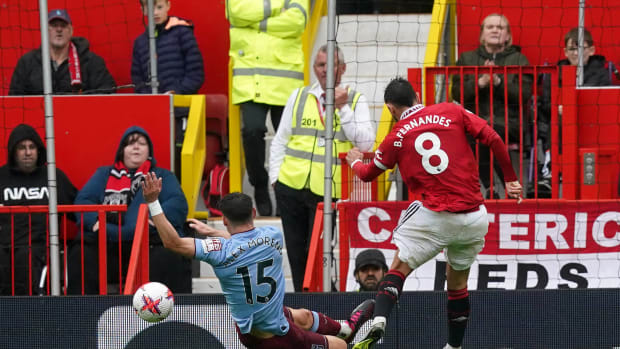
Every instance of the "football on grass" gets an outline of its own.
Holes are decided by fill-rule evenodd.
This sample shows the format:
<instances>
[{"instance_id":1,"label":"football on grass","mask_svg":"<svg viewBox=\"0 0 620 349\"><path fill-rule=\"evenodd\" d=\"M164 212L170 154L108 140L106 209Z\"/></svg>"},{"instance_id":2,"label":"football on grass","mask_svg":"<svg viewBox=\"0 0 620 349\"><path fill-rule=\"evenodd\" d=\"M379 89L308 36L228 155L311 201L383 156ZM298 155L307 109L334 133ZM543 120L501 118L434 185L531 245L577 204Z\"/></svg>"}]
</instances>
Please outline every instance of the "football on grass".
<instances>
[{"instance_id":1,"label":"football on grass","mask_svg":"<svg viewBox=\"0 0 620 349\"><path fill-rule=\"evenodd\" d=\"M155 282L149 282L139 287L135 293L133 299L133 307L137 315L144 320L150 322L157 322L166 318L172 311L174 304L174 296L167 286L161 283Z\"/></svg>"}]
</instances>

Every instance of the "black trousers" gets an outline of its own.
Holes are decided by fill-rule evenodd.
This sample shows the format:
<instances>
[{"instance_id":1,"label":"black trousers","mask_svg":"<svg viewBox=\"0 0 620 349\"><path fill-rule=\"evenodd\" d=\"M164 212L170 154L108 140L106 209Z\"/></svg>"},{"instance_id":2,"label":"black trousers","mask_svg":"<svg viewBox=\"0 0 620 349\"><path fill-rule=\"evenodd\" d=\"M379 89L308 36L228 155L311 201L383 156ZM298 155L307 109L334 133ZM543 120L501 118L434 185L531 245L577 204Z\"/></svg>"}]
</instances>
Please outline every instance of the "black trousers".
<instances>
[{"instance_id":1,"label":"black trousers","mask_svg":"<svg viewBox=\"0 0 620 349\"><path fill-rule=\"evenodd\" d=\"M0 295L7 296L12 294L12 276L14 277L15 287L15 295L29 295L32 289L32 295L38 295L40 290L39 285L43 268L46 264L46 252L45 243L32 243L31 247L25 246L15 246L13 258L15 263L12 267L11 256L11 246L0 246ZM32 267L30 270L29 255Z\"/></svg>"},{"instance_id":2,"label":"black trousers","mask_svg":"<svg viewBox=\"0 0 620 349\"><path fill-rule=\"evenodd\" d=\"M168 286L173 293L192 293L192 267L191 260L164 248L160 242L149 244L149 280L160 282ZM98 261L98 245L96 240L91 238L84 238L84 294L99 294ZM69 249L68 262L68 294L82 294L81 248L80 241L76 239ZM119 284L119 247L118 242L107 242L107 276L109 293L118 293L118 289L114 286ZM133 241L123 241L121 245L121 270L120 274L124 285L126 277Z\"/></svg>"},{"instance_id":3,"label":"black trousers","mask_svg":"<svg viewBox=\"0 0 620 349\"><path fill-rule=\"evenodd\" d=\"M246 166L249 182L255 187L262 187L266 188L268 184L268 174L265 168L265 135L267 131L266 120L268 111L271 111L271 117L272 125L277 131L284 106L275 106L252 102L251 101L240 104L242 120L242 135Z\"/></svg>"},{"instance_id":4,"label":"black trousers","mask_svg":"<svg viewBox=\"0 0 620 349\"><path fill-rule=\"evenodd\" d=\"M306 189L299 190L291 188L279 182L276 182L275 189L275 194L281 217L288 257L290 265L295 292L301 292L302 288L312 231L317 205L319 202L323 202L323 197L317 195Z\"/></svg>"}]
</instances>

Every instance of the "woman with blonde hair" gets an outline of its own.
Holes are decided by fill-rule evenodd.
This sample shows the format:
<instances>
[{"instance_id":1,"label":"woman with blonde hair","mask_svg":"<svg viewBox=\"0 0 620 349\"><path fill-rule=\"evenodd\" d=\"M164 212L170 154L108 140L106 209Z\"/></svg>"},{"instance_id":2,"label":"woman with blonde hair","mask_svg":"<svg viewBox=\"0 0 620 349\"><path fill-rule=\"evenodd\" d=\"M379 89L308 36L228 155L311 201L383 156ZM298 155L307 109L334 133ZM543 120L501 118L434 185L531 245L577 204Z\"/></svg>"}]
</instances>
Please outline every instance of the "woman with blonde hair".
<instances>
[{"instance_id":1,"label":"woman with blonde hair","mask_svg":"<svg viewBox=\"0 0 620 349\"><path fill-rule=\"evenodd\" d=\"M519 144L521 125L524 119L520 111L520 102L524 111L531 94L533 76L523 73L520 86L519 74L503 74L499 72L492 74L464 75L461 87L461 75L453 75L453 82L451 90L452 100L463 105L467 109L477 114L487 120L493 119L492 126L502 138L506 144ZM463 52L456 63L457 66L525 66L529 65L527 58L522 54L519 46L513 45L511 28L508 19L502 14L494 13L485 17L481 24L479 40L481 45L475 50ZM490 176L489 153L486 147L479 147L479 157L480 179L486 191L490 185ZM498 194L487 193L487 198L492 198ZM500 168L495 168L501 178L503 177ZM506 125L505 112L508 109L508 121ZM491 107L491 87L493 91L492 110ZM506 83L508 95L505 101ZM504 138L508 130L508 139ZM478 99L476 106L476 95Z\"/></svg>"}]
</instances>

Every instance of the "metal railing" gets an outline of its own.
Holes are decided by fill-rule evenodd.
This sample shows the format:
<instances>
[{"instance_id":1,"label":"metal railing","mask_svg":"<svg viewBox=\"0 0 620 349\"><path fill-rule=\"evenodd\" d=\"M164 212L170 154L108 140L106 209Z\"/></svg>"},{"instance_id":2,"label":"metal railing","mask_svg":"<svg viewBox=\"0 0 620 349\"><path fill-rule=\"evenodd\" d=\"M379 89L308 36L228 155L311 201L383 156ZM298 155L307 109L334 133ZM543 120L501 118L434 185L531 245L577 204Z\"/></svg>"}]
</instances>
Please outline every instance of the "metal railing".
<instances>
[{"instance_id":1,"label":"metal railing","mask_svg":"<svg viewBox=\"0 0 620 349\"><path fill-rule=\"evenodd\" d=\"M48 206L42 205L35 206L0 206L0 215L3 221L8 223L11 231L3 232L10 236L11 245L3 247L8 248L11 262L9 268L4 270L10 272L11 288L10 295L51 295L49 264L50 266L49 211ZM68 270L70 262L68 257L70 248L79 248L79 264L78 269L81 276L80 294L85 294L84 275L91 273L97 273L99 285L99 295L108 295L108 242L107 217L108 213L120 213L127 211L127 205L58 205L61 250L62 258L62 294L67 296L68 292L68 281ZM126 273L122 268L121 233L122 218L120 214L118 219L119 267L114 273L118 272L120 294L131 294L142 284L149 280L149 244L148 211L147 207L144 203L140 208L133 240L131 255ZM100 223L96 238L98 253L98 268L93 270L84 265L84 242L85 232L89 230L83 223L84 213L95 212ZM27 292L16 292L15 281L17 272L15 256L16 248L27 248L28 265L18 267L27 272ZM45 261L41 275L33 275L33 257L43 258ZM15 220L24 218L15 215L27 215L28 223L28 232L17 231ZM45 241L32 241L33 229L45 228ZM19 245L14 242L18 234L27 234L27 245ZM33 224L33 215L45 215L45 226L41 227L38 223ZM32 255L38 252L37 245L45 249L44 255L38 256ZM80 218L80 224L75 223L76 216ZM7 275L2 275L4 281Z\"/></svg>"}]
</instances>

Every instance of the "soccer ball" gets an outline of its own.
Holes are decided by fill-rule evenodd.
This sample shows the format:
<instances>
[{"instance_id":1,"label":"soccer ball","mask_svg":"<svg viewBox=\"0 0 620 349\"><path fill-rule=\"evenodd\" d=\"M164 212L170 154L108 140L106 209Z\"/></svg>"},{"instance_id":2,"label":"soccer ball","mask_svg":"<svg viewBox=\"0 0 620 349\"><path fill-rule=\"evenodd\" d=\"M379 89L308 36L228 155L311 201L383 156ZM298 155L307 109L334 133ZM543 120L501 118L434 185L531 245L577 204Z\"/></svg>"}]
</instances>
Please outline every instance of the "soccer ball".
<instances>
[{"instance_id":1,"label":"soccer ball","mask_svg":"<svg viewBox=\"0 0 620 349\"><path fill-rule=\"evenodd\" d=\"M149 282L139 287L135 293L133 299L133 307L137 315L144 320L150 322L158 322L166 318L172 311L174 303L174 298L173 294L168 287L161 283L155 282Z\"/></svg>"}]
</instances>

